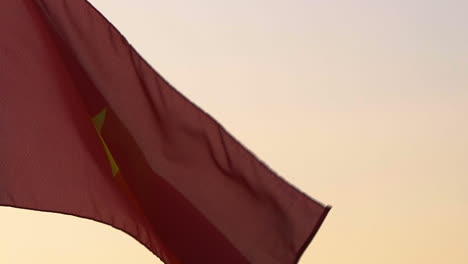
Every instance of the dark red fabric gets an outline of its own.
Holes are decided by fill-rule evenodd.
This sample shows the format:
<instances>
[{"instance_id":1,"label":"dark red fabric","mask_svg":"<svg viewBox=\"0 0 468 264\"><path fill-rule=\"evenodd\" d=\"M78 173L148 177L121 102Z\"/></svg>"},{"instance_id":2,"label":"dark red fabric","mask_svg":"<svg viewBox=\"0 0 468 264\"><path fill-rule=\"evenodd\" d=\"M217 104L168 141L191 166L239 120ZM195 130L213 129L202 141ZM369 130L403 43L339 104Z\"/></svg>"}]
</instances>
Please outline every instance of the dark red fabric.
<instances>
[{"instance_id":1,"label":"dark red fabric","mask_svg":"<svg viewBox=\"0 0 468 264\"><path fill-rule=\"evenodd\" d=\"M0 7L0 205L67 214L91 219L114 226L137 239L166 263L281 264L297 263L300 256L320 226L329 208L303 194L279 177L240 144L214 120L179 93L145 62L109 22L85 0L2 0ZM113 176L103 145L91 120L105 108L106 115L101 134L119 168L117 175Z\"/></svg>"}]
</instances>

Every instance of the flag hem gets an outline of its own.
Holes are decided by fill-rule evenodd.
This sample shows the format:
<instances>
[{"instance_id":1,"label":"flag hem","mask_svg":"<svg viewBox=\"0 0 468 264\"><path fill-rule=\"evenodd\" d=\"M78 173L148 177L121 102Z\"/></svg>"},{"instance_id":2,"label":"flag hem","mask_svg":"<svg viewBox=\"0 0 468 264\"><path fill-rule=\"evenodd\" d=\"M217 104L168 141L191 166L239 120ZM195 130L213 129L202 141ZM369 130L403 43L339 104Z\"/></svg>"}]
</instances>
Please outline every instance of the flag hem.
<instances>
[{"instance_id":1,"label":"flag hem","mask_svg":"<svg viewBox=\"0 0 468 264\"><path fill-rule=\"evenodd\" d=\"M311 243L315 236L318 232L321 226L328 214L332 207L333 206L327 205L324 209L320 217L313 227L310 233L306 239L303 243L296 255L295 261L292 263L298 263L306 249Z\"/></svg>"}]
</instances>

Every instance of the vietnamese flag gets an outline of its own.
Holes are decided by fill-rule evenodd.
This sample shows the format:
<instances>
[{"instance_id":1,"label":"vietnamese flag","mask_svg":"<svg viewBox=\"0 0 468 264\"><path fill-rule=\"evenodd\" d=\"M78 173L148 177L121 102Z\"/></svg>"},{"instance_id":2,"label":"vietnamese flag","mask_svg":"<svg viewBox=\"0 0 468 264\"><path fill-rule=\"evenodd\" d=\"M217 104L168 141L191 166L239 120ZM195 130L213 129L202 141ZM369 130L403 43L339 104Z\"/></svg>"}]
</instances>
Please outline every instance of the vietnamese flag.
<instances>
[{"instance_id":1,"label":"vietnamese flag","mask_svg":"<svg viewBox=\"0 0 468 264\"><path fill-rule=\"evenodd\" d=\"M143 244L166 263L267 264L295 264L318 230L329 208L307 196L284 181L230 135L221 125L178 92L146 63L111 24L85 0L1 0L0 8L0 205L73 215L105 223L125 232Z\"/></svg>"}]
</instances>

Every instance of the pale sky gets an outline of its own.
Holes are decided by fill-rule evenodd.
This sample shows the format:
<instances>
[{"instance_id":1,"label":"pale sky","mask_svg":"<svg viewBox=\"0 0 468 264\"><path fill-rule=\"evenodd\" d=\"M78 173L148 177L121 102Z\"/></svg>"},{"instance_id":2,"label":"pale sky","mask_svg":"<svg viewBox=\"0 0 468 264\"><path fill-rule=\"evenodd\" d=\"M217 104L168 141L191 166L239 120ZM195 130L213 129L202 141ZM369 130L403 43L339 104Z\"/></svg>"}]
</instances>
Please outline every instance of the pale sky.
<instances>
[{"instance_id":1,"label":"pale sky","mask_svg":"<svg viewBox=\"0 0 468 264\"><path fill-rule=\"evenodd\" d=\"M182 93L213 116L237 138L278 173L309 195L334 207L299 264L413 264L468 263L468 90L468 1L443 0L353 0L239 0L233 1L195 0L91 0L93 4L114 24L149 63ZM155 256L131 237L106 225L68 216L0 207L0 263L11 264L90 264L159 263Z\"/></svg>"}]
</instances>

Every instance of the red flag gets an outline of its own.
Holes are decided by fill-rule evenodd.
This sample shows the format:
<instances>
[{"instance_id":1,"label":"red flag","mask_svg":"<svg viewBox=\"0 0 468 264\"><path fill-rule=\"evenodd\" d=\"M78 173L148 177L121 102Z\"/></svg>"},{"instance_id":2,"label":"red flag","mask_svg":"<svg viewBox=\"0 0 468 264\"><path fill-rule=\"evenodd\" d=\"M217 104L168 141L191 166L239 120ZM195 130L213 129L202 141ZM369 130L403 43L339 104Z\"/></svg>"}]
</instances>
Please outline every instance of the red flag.
<instances>
[{"instance_id":1,"label":"red flag","mask_svg":"<svg viewBox=\"0 0 468 264\"><path fill-rule=\"evenodd\" d=\"M221 125L174 89L146 63L110 23L84 0L4 0L0 5L0 205L74 215L106 223L131 235L167 263L280 264L295 264L323 221L329 208L303 194L275 174L229 134Z\"/></svg>"}]
</instances>

